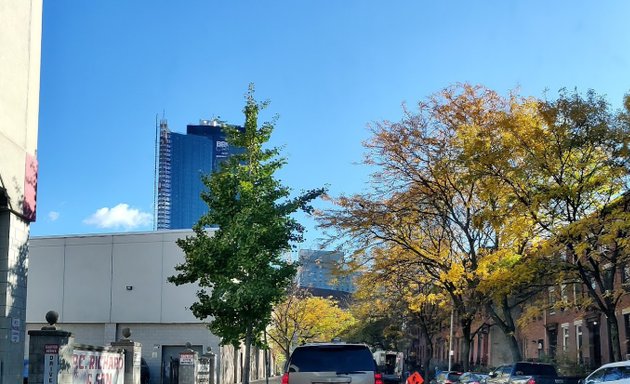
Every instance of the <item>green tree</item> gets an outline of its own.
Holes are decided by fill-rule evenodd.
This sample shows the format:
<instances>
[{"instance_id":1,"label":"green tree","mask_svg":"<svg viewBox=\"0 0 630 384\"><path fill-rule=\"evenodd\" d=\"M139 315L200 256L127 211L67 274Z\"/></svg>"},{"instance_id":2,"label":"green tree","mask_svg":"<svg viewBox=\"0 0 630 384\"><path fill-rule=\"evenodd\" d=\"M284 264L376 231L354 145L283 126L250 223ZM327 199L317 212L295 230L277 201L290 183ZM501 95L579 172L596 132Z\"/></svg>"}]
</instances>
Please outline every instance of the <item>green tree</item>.
<instances>
[{"instance_id":1,"label":"green tree","mask_svg":"<svg viewBox=\"0 0 630 384\"><path fill-rule=\"evenodd\" d=\"M191 311L197 318L208 321L210 331L222 338L222 344L237 344L244 342L246 349L243 382L249 383L250 349L252 344L262 344L261 336L269 323L273 305L281 301L295 274L295 266L282 259L283 253L290 249L292 243L302 241L304 228L291 215L299 210L309 213L313 210L309 203L323 193L322 189L309 190L294 198L290 198L290 189L274 178L274 173L286 163L276 148L264 148L274 128L275 119L258 127L258 115L269 103L254 100L254 86L250 85L246 98L244 131L230 126L223 127L229 144L242 150L222 163L218 171L202 178L208 190L201 196L210 209L193 228L195 234L177 242L185 254L185 262L174 267L178 273L167 280L177 285L196 282L201 288L197 293L197 301L191 305ZM209 227L217 227L213 233L209 231Z\"/></svg>"}]
</instances>

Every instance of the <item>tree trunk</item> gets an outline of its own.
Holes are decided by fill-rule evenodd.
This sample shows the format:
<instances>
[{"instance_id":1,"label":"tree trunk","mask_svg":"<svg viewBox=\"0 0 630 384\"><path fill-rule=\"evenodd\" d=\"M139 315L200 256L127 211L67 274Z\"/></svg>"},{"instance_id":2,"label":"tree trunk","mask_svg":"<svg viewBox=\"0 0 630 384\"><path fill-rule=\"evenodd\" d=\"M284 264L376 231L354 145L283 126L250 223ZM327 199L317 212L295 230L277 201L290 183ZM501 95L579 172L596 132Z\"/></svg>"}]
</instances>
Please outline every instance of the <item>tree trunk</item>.
<instances>
[{"instance_id":1,"label":"tree trunk","mask_svg":"<svg viewBox=\"0 0 630 384\"><path fill-rule=\"evenodd\" d=\"M244 366L243 371L242 384L249 384L250 380L250 372L251 356L250 358L252 339L252 330L251 326L248 326L246 331L245 344L245 351Z\"/></svg>"},{"instance_id":2,"label":"tree trunk","mask_svg":"<svg viewBox=\"0 0 630 384\"><path fill-rule=\"evenodd\" d=\"M512 313L505 297L504 296L501 306L501 311L503 314L503 318L498 315L492 305L488 304L486 307L488 312L496 324L501 330L506 338L512 357L513 361L517 362L522 360L522 355L515 335L516 333L516 328Z\"/></svg>"},{"instance_id":3,"label":"tree trunk","mask_svg":"<svg viewBox=\"0 0 630 384\"><path fill-rule=\"evenodd\" d=\"M429 382L431 371L430 367L433 354L433 343L431 342L427 342L426 348L426 352L424 356L423 363L422 361L423 367L422 365L423 370L422 374L425 382Z\"/></svg>"},{"instance_id":4,"label":"tree trunk","mask_svg":"<svg viewBox=\"0 0 630 384\"><path fill-rule=\"evenodd\" d=\"M284 349L285 357L285 363L287 363L289 361L291 348L291 343L290 341L286 344L286 348Z\"/></svg>"},{"instance_id":5,"label":"tree trunk","mask_svg":"<svg viewBox=\"0 0 630 384\"><path fill-rule=\"evenodd\" d=\"M469 370L469 366L471 338L471 328L472 322L468 319L462 319L461 322L463 338L463 343L461 352L460 357L462 361L463 367L463 371L466 372Z\"/></svg>"},{"instance_id":6,"label":"tree trunk","mask_svg":"<svg viewBox=\"0 0 630 384\"><path fill-rule=\"evenodd\" d=\"M608 331L608 339L612 354L611 355L613 361L621 361L622 359L621 353L620 344L619 328L617 319L614 313L614 306L612 314L606 314Z\"/></svg>"},{"instance_id":7,"label":"tree trunk","mask_svg":"<svg viewBox=\"0 0 630 384\"><path fill-rule=\"evenodd\" d=\"M264 339L265 347L264 354L265 374L265 384L269 384L270 368L270 364L269 353L270 351L268 342L267 337L267 333L265 329L264 335Z\"/></svg>"}]
</instances>

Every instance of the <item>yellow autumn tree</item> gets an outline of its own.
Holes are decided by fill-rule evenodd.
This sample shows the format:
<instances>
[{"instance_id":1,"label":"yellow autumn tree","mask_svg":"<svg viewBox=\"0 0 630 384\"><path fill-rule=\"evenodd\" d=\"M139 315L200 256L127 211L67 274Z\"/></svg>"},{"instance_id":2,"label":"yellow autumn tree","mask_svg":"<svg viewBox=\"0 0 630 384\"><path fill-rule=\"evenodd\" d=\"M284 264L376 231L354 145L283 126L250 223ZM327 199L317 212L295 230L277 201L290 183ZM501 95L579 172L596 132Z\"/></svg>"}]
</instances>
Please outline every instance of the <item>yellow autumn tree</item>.
<instances>
[{"instance_id":1,"label":"yellow autumn tree","mask_svg":"<svg viewBox=\"0 0 630 384\"><path fill-rule=\"evenodd\" d=\"M358 321L348 332L348 340L367 343L374 347L397 351L410 350L407 358L409 369L416 370L425 369L422 375L428 375L436 339L447 322L451 310L450 301L443 291L432 285L425 274L418 270L418 263L405 256L403 248L393 247L378 247L373 250L373 262L361 275L357 282L357 290L353 295L353 312ZM422 344L423 351L410 348L414 340L424 340Z\"/></svg>"},{"instance_id":2,"label":"yellow autumn tree","mask_svg":"<svg viewBox=\"0 0 630 384\"><path fill-rule=\"evenodd\" d=\"M630 107L630 96L625 99L625 112L614 111L606 99L591 90L584 94L574 91L561 90L556 99L512 103L508 118L494 130L481 130L478 134L481 140L492 144L476 147L474 166L484 178L491 178L507 187L506 193L515 208L532 222L539 244L547 254L555 254L562 265L559 284L579 283L577 288L584 287L591 304L605 315L613 360L621 360L621 353L616 313L620 295L618 289L621 272L629 260L622 241L627 232L619 227L624 221L624 211L615 208L627 187L629 172L628 150L630 139L630 122L628 118Z\"/></svg>"},{"instance_id":3,"label":"yellow autumn tree","mask_svg":"<svg viewBox=\"0 0 630 384\"><path fill-rule=\"evenodd\" d=\"M286 360L295 346L308 342L319 342L328 341L344 332L347 328L353 325L355 320L350 312L339 307L338 302L332 298L318 297L311 295L308 291L294 287L284 301L275 307L272 313L272 319L268 335L272 342L272 348L278 352L278 356Z\"/></svg>"},{"instance_id":4,"label":"yellow autumn tree","mask_svg":"<svg viewBox=\"0 0 630 384\"><path fill-rule=\"evenodd\" d=\"M470 166L476 161L465 149L475 132L495 129L503 124L510 109L509 100L484 87L459 84L441 91L418 104L418 111L412 112L405 108L403 118L398 122L377 122L372 127L372 138L364 144L367 149L365 164L378 169L372 176L370 192L352 196L342 196L335 199L336 207L320 214L320 225L337 231L336 240L346 239L348 247L356 249L357 265L374 262L374 254L370 249L380 244L395 246L402 251L389 257L399 261L400 269L412 265L424 279L429 280L448 297L458 314L459 324L463 338L460 361L468 368L471 339L474 335L473 321L487 301L487 297L479 288L488 265L482 259L501 255L488 250L499 250L503 240L503 231L512 226L505 218L508 206L501 201L504 186L479 176L476 169ZM512 334L514 352L518 353L518 347Z\"/></svg>"}]
</instances>

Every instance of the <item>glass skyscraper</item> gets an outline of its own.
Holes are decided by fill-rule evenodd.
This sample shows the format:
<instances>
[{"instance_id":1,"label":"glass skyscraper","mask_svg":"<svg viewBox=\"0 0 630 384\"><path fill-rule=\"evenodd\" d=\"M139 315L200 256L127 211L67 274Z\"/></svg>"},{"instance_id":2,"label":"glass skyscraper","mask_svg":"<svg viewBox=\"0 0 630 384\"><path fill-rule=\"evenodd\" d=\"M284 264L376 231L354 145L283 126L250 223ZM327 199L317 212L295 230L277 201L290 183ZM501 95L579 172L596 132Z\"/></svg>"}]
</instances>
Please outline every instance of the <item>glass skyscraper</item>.
<instances>
[{"instance_id":1,"label":"glass skyscraper","mask_svg":"<svg viewBox=\"0 0 630 384\"><path fill-rule=\"evenodd\" d=\"M198 125L188 125L186 134L176 133L169 130L167 121L163 119L159 125L156 153L156 230L177 229L190 229L207 210L207 206L201 198L201 193L206 189L201 180L201 176L216 171L222 160L235 153L235 149L230 147L227 142L222 128L222 124L215 120L201 120Z\"/></svg>"},{"instance_id":2,"label":"glass skyscraper","mask_svg":"<svg viewBox=\"0 0 630 384\"><path fill-rule=\"evenodd\" d=\"M313 288L353 293L355 289L353 279L356 274L338 274L334 273L341 267L343 259L343 253L337 251L315 250L299 249L299 265L297 277L298 286L302 288Z\"/></svg>"}]
</instances>

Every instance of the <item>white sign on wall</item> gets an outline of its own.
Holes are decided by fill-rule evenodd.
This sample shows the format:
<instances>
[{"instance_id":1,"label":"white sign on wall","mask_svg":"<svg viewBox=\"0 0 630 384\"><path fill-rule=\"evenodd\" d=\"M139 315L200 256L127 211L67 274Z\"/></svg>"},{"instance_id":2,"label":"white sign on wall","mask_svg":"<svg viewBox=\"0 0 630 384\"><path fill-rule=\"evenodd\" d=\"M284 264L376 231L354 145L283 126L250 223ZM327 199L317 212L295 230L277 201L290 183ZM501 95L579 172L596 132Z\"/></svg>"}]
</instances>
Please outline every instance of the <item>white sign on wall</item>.
<instances>
[{"instance_id":1,"label":"white sign on wall","mask_svg":"<svg viewBox=\"0 0 630 384\"><path fill-rule=\"evenodd\" d=\"M179 364L182 365L194 365L194 353L182 352L181 354L180 352L180 357Z\"/></svg>"},{"instance_id":2,"label":"white sign on wall","mask_svg":"<svg viewBox=\"0 0 630 384\"><path fill-rule=\"evenodd\" d=\"M58 360L59 345L53 344L46 344L44 347L44 384L57 384L57 380L59 368L59 358Z\"/></svg>"}]
</instances>

